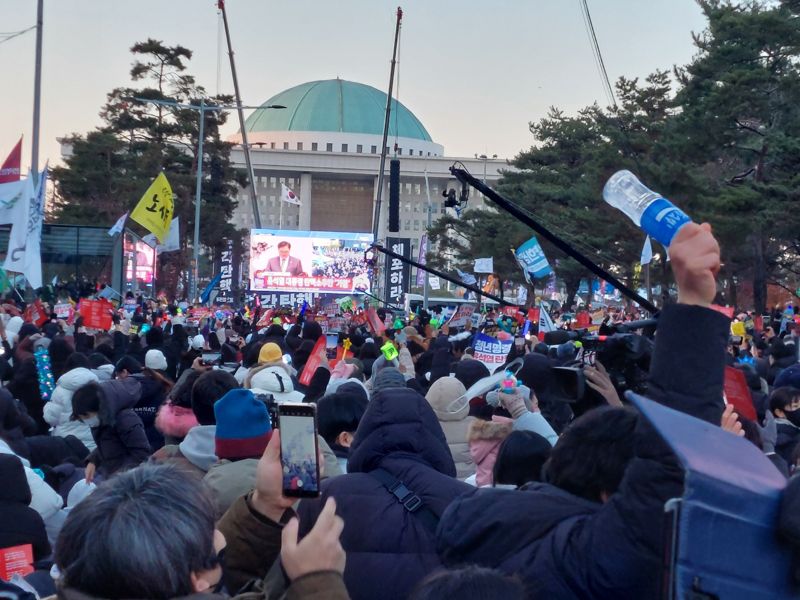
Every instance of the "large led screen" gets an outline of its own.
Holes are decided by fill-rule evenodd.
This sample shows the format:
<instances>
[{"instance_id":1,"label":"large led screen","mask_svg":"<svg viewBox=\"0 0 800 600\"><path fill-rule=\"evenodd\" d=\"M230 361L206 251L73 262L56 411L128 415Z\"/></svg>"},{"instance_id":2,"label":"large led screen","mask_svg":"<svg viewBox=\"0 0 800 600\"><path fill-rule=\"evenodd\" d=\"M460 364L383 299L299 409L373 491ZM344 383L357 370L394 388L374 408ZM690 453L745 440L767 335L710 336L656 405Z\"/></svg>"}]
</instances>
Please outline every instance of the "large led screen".
<instances>
[{"instance_id":1,"label":"large led screen","mask_svg":"<svg viewBox=\"0 0 800 600\"><path fill-rule=\"evenodd\" d=\"M372 244L372 234L332 232L255 229L250 233L250 291L320 292L348 294L357 291L370 291L368 268L364 260L364 252Z\"/></svg>"}]
</instances>

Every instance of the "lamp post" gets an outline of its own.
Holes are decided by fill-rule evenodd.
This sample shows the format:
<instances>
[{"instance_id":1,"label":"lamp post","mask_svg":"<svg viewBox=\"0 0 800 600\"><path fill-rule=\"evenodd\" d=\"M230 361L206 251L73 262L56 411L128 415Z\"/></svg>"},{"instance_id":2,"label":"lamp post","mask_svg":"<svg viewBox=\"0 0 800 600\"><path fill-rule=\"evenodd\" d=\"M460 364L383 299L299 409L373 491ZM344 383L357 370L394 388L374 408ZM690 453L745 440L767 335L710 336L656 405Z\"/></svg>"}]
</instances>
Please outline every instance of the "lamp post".
<instances>
[{"instance_id":1,"label":"lamp post","mask_svg":"<svg viewBox=\"0 0 800 600\"><path fill-rule=\"evenodd\" d=\"M190 291L189 295L192 302L197 300L197 288L199 260L200 205L201 201L203 158L204 132L205 113L243 108L274 109L286 109L284 105L271 105L256 107L249 106L243 107L227 105L205 105L205 98L201 96L199 105L169 101L134 97L134 101L184 109L197 110L199 114L198 144L196 178L195 207L192 266L190 272ZM251 186L255 187L255 180L251 176Z\"/></svg>"}]
</instances>

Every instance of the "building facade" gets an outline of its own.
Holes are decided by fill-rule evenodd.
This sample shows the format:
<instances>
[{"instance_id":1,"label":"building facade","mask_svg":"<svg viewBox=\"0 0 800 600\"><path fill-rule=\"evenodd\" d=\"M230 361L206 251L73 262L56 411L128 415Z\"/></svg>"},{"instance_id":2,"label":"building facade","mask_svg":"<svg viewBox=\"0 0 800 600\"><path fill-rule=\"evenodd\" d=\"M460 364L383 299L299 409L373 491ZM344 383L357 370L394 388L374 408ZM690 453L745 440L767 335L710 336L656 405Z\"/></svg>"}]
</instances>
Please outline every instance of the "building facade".
<instances>
[{"instance_id":1,"label":"building facade","mask_svg":"<svg viewBox=\"0 0 800 600\"><path fill-rule=\"evenodd\" d=\"M267 100L262 106L283 105L284 109L256 109L245 122L251 149L259 214L264 228L362 232L371 232L375 199L377 195L381 145L387 96L384 92L362 84L336 79L306 83L284 91ZM460 185L450 176L449 167L458 160L472 173L491 185L499 179L499 171L508 166L505 160L483 156L470 158L446 157L443 146L435 142L415 115L399 102L393 101L388 140L388 158L400 158L400 232L388 234L389 167L387 158L379 233L380 239L390 235L411 238L413 256L418 252L419 242L427 227L429 206L433 223L445 213L442 192L450 187L460 190ZM241 189L233 219L235 227L247 229L255 227L249 189ZM300 199L300 206L281 202L282 184L294 191ZM232 151L232 160L239 169L245 166L243 150L239 144ZM469 207L483 206L482 196L471 189ZM229 140L241 144L240 133Z\"/></svg>"}]
</instances>

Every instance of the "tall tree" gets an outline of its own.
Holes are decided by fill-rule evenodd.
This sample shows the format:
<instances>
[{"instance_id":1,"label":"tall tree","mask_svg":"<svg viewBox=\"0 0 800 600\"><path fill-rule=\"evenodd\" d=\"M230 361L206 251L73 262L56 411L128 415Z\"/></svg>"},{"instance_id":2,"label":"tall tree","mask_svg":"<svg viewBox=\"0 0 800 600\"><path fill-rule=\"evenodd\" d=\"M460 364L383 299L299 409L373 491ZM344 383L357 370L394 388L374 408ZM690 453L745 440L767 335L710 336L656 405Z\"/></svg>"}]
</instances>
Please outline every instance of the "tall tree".
<instances>
[{"instance_id":1,"label":"tall tree","mask_svg":"<svg viewBox=\"0 0 800 600\"><path fill-rule=\"evenodd\" d=\"M800 215L796 208L800 192L800 74L797 67L800 54L800 3L787 1L778 3L754 1L735 3L718 0L699 0L708 21L708 28L694 38L698 53L692 63L676 71L683 87L676 98L683 109L677 121L682 155L686 161L702 167L710 185L699 214L713 217L725 252L726 265L729 276L748 276L752 279L755 308L762 312L766 307L768 281L780 282L787 270L796 269Z\"/></svg>"},{"instance_id":2,"label":"tall tree","mask_svg":"<svg viewBox=\"0 0 800 600\"><path fill-rule=\"evenodd\" d=\"M628 284L635 284L635 275L644 237L623 215L603 202L601 192L605 181L616 170L628 167L659 191L683 197L694 184L685 177L675 177L680 165L664 158L669 141L668 126L673 110L670 82L667 72L656 72L643 81L622 78L615 84L619 105L605 109L595 105L583 109L573 117L553 107L546 117L529 126L536 144L515 157L498 186L500 192L528 211L541 223ZM467 209L460 220L442 218L431 231L431 238L466 258L493 255L507 271L507 279L519 279L522 275L507 248L519 245L532 235L532 231L504 213ZM557 260L556 275L565 282L569 305L577 292L581 279L590 276L586 269L544 241L543 247L552 264ZM445 261L446 253L432 255L433 260ZM497 240L488 234L490 229L499 232Z\"/></svg>"},{"instance_id":3,"label":"tall tree","mask_svg":"<svg viewBox=\"0 0 800 600\"><path fill-rule=\"evenodd\" d=\"M162 106L134 100L138 98L198 104L205 91L186 70L193 52L181 46L168 46L157 40L149 39L132 46L131 51L135 58L130 73L131 80L142 86L117 88L110 92L101 113L103 125L88 134L71 136L72 154L65 159L66 166L52 170L56 188L54 216L58 222L77 224L111 224L123 213L133 208L153 178L163 169L175 193L175 217L180 217L182 232L180 253L161 254L161 283L170 296L175 293L180 273L186 273L189 262L188 234L194 227L195 178L198 160L199 111ZM220 139L219 129L226 119L224 111L206 111L205 116L200 241L212 254L220 249L223 238L235 236L235 229L229 222L236 204L237 185L243 183L245 174L235 171L230 161L231 145ZM230 97L207 97L206 104L227 103ZM138 225L129 222L130 226L140 230Z\"/></svg>"}]
</instances>

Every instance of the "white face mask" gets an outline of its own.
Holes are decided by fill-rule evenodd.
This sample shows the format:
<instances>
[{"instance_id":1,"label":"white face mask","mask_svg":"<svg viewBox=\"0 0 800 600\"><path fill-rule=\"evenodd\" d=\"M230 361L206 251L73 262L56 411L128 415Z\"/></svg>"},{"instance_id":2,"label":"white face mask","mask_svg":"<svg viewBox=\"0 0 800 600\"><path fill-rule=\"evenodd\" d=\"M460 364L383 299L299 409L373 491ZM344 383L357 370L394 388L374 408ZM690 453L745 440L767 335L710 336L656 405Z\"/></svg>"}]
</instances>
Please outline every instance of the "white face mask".
<instances>
[{"instance_id":1,"label":"white face mask","mask_svg":"<svg viewBox=\"0 0 800 600\"><path fill-rule=\"evenodd\" d=\"M93 416L86 419L82 419L82 422L89 427L92 428L99 426L100 422L99 419L100 418L96 415Z\"/></svg>"}]
</instances>

